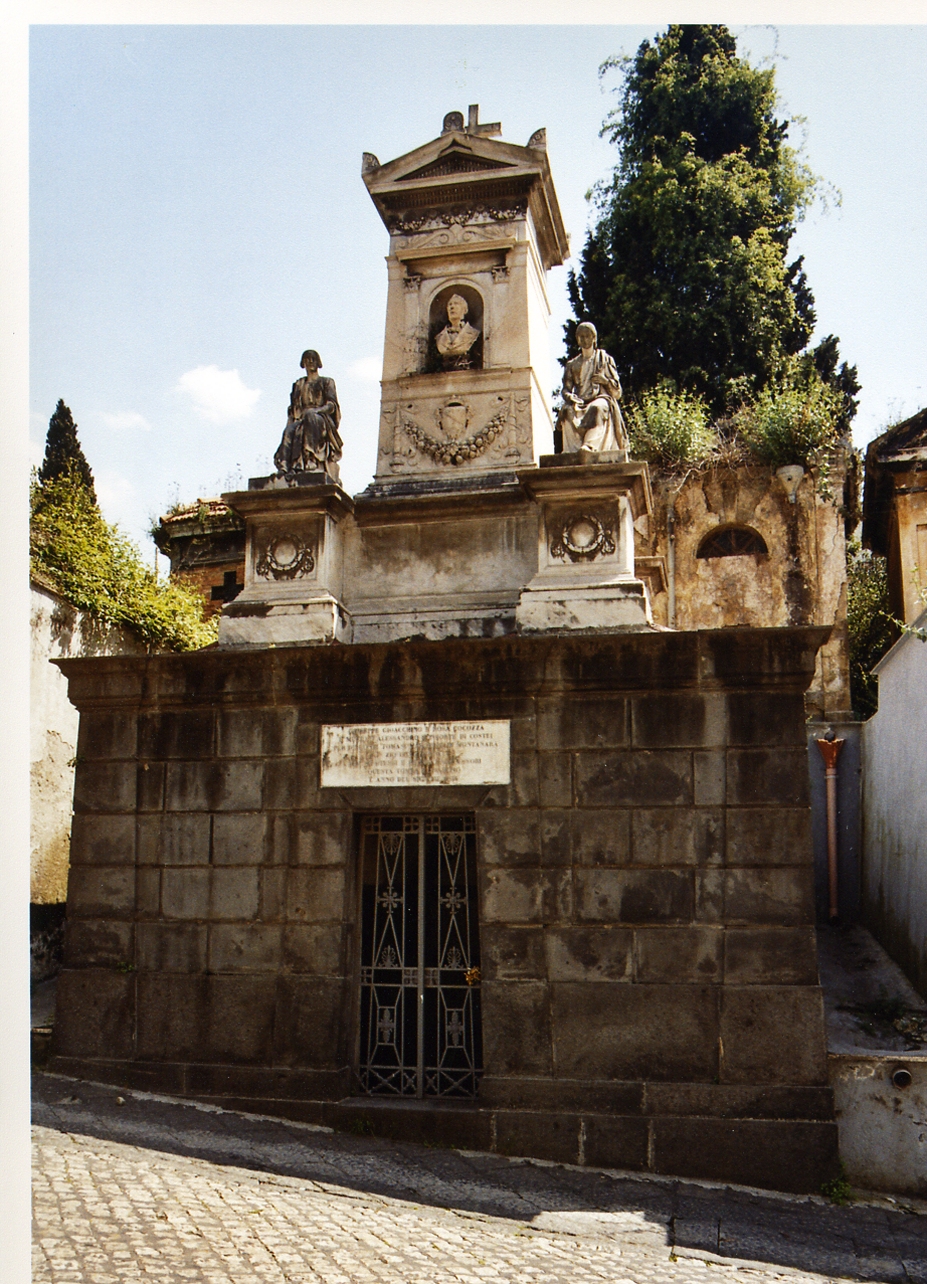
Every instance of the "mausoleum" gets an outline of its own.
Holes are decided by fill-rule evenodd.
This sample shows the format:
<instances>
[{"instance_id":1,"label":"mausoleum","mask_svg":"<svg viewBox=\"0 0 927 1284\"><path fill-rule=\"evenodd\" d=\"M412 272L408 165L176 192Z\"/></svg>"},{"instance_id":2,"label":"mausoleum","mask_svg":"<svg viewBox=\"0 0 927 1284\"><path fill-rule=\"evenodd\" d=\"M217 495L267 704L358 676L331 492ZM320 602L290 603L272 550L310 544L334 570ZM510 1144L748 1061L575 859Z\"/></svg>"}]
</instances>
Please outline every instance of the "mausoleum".
<instances>
[{"instance_id":1,"label":"mausoleum","mask_svg":"<svg viewBox=\"0 0 927 1284\"><path fill-rule=\"evenodd\" d=\"M828 630L809 626L678 631L654 622L650 588L666 580L659 556L635 557L635 533L648 531L653 506L647 465L629 460L620 407L620 353L605 354L582 326L564 380L560 455L537 454L555 431L546 389L547 273L569 253L541 129L519 147L471 113L449 113L437 138L385 165L366 153L362 178L389 234L387 312L376 477L353 498L340 486L338 461L352 434L338 407L336 355L306 349L272 475L223 498L245 524L245 586L222 606L218 647L186 655L125 656L62 662L81 716L67 929L52 1069L306 1120L515 1155L813 1190L834 1174L837 1150L816 957L803 697Z\"/></svg>"}]
</instances>

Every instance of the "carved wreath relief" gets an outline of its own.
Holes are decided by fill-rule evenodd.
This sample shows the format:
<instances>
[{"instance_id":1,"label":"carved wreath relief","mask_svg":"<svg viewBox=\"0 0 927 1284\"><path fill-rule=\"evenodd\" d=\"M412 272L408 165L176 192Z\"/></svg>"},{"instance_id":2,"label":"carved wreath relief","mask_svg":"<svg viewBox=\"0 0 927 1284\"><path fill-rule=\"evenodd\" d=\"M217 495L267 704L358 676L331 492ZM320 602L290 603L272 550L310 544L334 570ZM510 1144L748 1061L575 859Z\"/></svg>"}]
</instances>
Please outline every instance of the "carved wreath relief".
<instances>
[{"instance_id":1,"label":"carved wreath relief","mask_svg":"<svg viewBox=\"0 0 927 1284\"><path fill-rule=\"evenodd\" d=\"M609 519L586 512L569 514L556 522L554 537L550 545L551 556L563 560L567 558L572 562L591 561L598 557L614 554L616 550L613 524Z\"/></svg>"},{"instance_id":2,"label":"carved wreath relief","mask_svg":"<svg viewBox=\"0 0 927 1284\"><path fill-rule=\"evenodd\" d=\"M256 574L263 578L272 578L277 581L284 580L292 580L309 574L316 568L313 551L309 543L296 534L286 533L271 537L263 547L256 563Z\"/></svg>"}]
</instances>

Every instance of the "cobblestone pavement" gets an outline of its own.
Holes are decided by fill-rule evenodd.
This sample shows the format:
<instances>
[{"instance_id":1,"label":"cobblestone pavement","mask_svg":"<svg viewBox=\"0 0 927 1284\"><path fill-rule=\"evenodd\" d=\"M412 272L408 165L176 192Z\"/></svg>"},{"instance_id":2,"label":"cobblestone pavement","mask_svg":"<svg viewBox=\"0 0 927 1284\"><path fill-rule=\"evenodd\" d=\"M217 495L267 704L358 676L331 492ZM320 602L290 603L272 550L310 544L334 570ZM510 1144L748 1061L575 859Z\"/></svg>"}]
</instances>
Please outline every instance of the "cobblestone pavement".
<instances>
[{"instance_id":1,"label":"cobblestone pavement","mask_svg":"<svg viewBox=\"0 0 927 1284\"><path fill-rule=\"evenodd\" d=\"M837 1279L927 1284L927 1218L924 1204L909 1208L882 1200L836 1207L821 1199L782 1196L700 1183L657 1180L351 1136L40 1074L35 1076L35 1284L127 1284L132 1281L220 1284L387 1281L403 1284L502 1281L632 1284L759 1284Z\"/></svg>"}]
</instances>

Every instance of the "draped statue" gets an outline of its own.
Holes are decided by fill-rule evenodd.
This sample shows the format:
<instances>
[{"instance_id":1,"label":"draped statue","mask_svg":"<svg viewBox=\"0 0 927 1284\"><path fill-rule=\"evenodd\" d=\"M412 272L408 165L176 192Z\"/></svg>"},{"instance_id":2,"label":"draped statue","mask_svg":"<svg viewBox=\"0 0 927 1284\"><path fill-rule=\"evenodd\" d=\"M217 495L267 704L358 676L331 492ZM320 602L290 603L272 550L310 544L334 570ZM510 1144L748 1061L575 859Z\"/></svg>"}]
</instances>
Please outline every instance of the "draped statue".
<instances>
[{"instance_id":1,"label":"draped statue","mask_svg":"<svg viewBox=\"0 0 927 1284\"><path fill-rule=\"evenodd\" d=\"M579 355L567 361L564 370L562 390L563 401L556 424L561 433L564 453L590 453L623 452L627 458L628 439L619 403L622 393L620 381L613 357L597 346L597 332L590 322L581 322L576 329L576 338L581 350Z\"/></svg>"},{"instance_id":2,"label":"draped statue","mask_svg":"<svg viewBox=\"0 0 927 1284\"><path fill-rule=\"evenodd\" d=\"M341 416L334 379L318 375L323 363L315 350L306 350L299 363L307 373L293 384L287 421L281 442L273 459L278 473L286 475L304 471L325 471L338 480L338 462L343 452L343 443L338 430Z\"/></svg>"}]
</instances>

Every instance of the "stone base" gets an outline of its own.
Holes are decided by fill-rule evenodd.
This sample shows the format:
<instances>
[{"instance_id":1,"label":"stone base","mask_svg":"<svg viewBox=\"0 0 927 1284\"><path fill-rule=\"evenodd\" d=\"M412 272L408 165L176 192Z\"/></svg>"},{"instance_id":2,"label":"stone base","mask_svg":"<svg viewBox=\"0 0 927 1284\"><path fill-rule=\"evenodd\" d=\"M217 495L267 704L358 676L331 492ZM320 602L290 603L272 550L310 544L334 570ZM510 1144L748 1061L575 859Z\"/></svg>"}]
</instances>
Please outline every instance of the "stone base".
<instances>
[{"instance_id":1,"label":"stone base","mask_svg":"<svg viewBox=\"0 0 927 1284\"><path fill-rule=\"evenodd\" d=\"M593 588L528 588L521 595L516 612L516 626L520 632L584 631L593 632L652 628L652 619L649 601L643 582L639 580L629 580L618 584Z\"/></svg>"},{"instance_id":2,"label":"stone base","mask_svg":"<svg viewBox=\"0 0 927 1284\"><path fill-rule=\"evenodd\" d=\"M488 638L505 636L515 631L514 606L510 604L498 604L477 610L456 607L452 609L422 608L415 611L365 615L358 614L353 617L353 641L360 644L388 642L419 639L437 641L453 638Z\"/></svg>"},{"instance_id":3,"label":"stone base","mask_svg":"<svg viewBox=\"0 0 927 1284\"><path fill-rule=\"evenodd\" d=\"M102 1082L129 1075L137 1086L269 1113L297 1110L324 1123L375 1116L409 1137L426 1117L455 1145L470 1146L481 1128L501 1153L812 1189L830 1176L835 1140L813 922L813 878L803 697L825 629L736 629L686 633L626 629L346 646L217 647L191 653L60 660L80 714L64 965L58 983L51 1068ZM479 899L483 1079L475 1104L412 1106L348 1100L356 1082L362 927L357 822L369 814L472 816ZM323 725L498 720L510 724L510 781L499 785L323 786ZM273 606L300 606L310 594L294 589Z\"/></svg>"},{"instance_id":4,"label":"stone base","mask_svg":"<svg viewBox=\"0 0 927 1284\"><path fill-rule=\"evenodd\" d=\"M718 1100L718 1114L701 1113L686 1100L685 1087L704 1109L711 1085L672 1085L667 1110L658 1090L649 1110L642 1105L652 1085L615 1082L610 1091L626 1099L624 1111L519 1107L462 1100L343 1096L347 1072L319 1072L185 1064L160 1064L54 1056L46 1068L54 1073L192 1099L232 1110L246 1111L428 1146L445 1146L575 1165L724 1181L796 1193L815 1193L838 1174L837 1125L833 1122L830 1090L803 1087L768 1090L765 1104L762 1090L739 1090L744 1101ZM725 1098L737 1096L737 1089L720 1089Z\"/></svg>"},{"instance_id":5,"label":"stone base","mask_svg":"<svg viewBox=\"0 0 927 1284\"><path fill-rule=\"evenodd\" d=\"M338 484L340 480L340 469L338 463L332 463L327 470L303 470L286 473L276 473L265 476L249 479L248 486L249 491L256 491L288 489L311 486Z\"/></svg>"},{"instance_id":6,"label":"stone base","mask_svg":"<svg viewBox=\"0 0 927 1284\"><path fill-rule=\"evenodd\" d=\"M624 464L629 462L627 450L596 452L584 448L575 452L564 451L553 455L541 455L539 462L540 468L558 468L605 464Z\"/></svg>"},{"instance_id":7,"label":"stone base","mask_svg":"<svg viewBox=\"0 0 927 1284\"><path fill-rule=\"evenodd\" d=\"M235 600L224 609L219 624L219 644L223 646L268 646L333 643L351 643L353 631L351 617L337 599L328 595L322 595L303 601L273 602Z\"/></svg>"}]
</instances>

